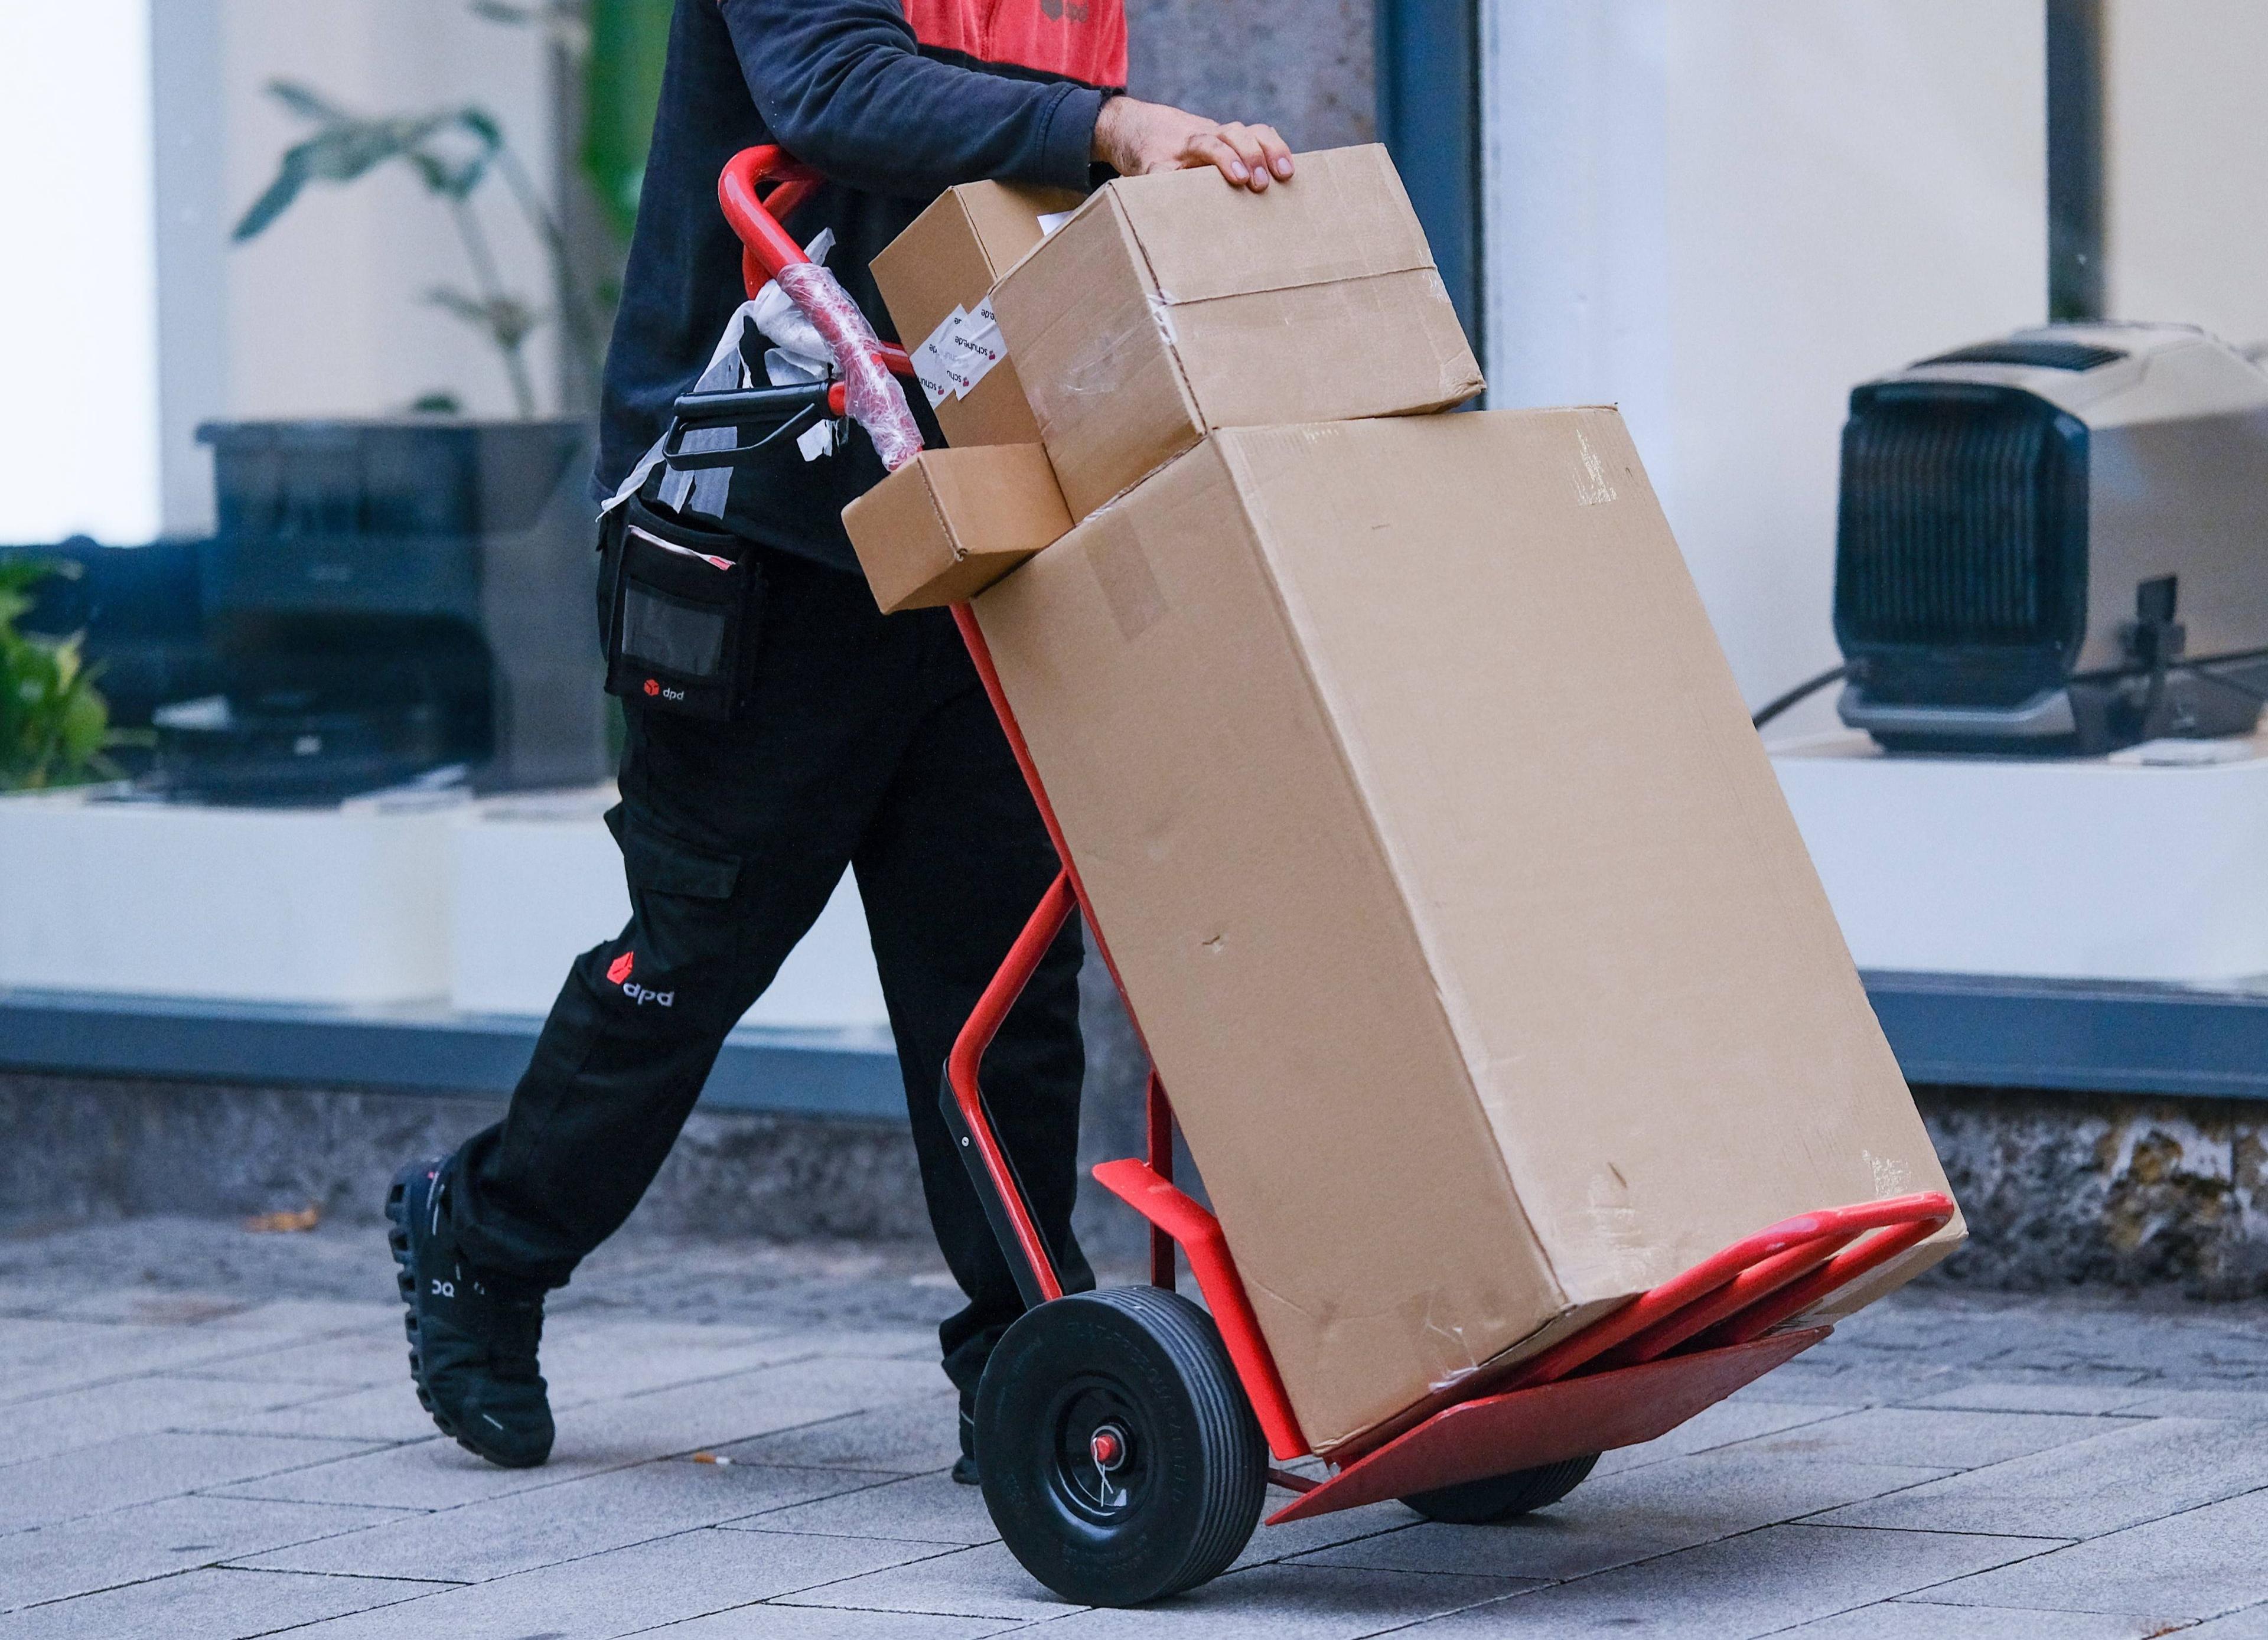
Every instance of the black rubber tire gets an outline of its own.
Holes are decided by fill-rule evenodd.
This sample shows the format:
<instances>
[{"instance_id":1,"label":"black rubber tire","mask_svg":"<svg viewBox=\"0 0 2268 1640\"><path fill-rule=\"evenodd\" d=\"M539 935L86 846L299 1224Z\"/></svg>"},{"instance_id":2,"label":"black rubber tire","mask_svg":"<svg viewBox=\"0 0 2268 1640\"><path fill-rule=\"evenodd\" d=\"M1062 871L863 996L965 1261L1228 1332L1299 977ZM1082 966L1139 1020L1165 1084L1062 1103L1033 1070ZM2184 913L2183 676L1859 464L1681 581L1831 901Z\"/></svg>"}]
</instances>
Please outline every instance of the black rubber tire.
<instances>
[{"instance_id":1,"label":"black rubber tire","mask_svg":"<svg viewBox=\"0 0 2268 1640\"><path fill-rule=\"evenodd\" d=\"M1187 1298L1150 1287L1129 1287L1064 1297L1027 1312L1008 1330L989 1360L976 1398L976 1442L983 1497L1005 1545L1031 1575L1063 1598L1086 1606L1131 1607L1189 1589L1225 1571L1248 1543L1264 1503L1268 1453L1256 1419L1211 1318ZM1107 1475L1087 1455L1093 1432L1113 1424L1125 1436L1120 1468Z\"/></svg>"},{"instance_id":2,"label":"black rubber tire","mask_svg":"<svg viewBox=\"0 0 2268 1640\"><path fill-rule=\"evenodd\" d=\"M1594 1453L1499 1475L1406 1496L1400 1501L1427 1519L1443 1523L1476 1525L1499 1523L1559 1501L1590 1475L1600 1456Z\"/></svg>"}]
</instances>

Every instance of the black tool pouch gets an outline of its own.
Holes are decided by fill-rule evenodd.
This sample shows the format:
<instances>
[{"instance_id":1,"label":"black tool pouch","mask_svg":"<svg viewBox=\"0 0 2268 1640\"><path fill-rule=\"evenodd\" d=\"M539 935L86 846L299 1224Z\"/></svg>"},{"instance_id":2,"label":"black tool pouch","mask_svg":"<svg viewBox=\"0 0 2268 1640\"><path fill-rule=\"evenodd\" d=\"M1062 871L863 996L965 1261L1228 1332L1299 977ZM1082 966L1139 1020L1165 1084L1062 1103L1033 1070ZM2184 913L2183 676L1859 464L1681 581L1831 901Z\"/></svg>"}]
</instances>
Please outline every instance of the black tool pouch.
<instances>
[{"instance_id":1,"label":"black tool pouch","mask_svg":"<svg viewBox=\"0 0 2268 1640\"><path fill-rule=\"evenodd\" d=\"M647 708L722 722L733 718L745 694L762 608L764 585L758 551L741 536L689 526L633 496L608 515L602 540L602 587L607 598L607 690Z\"/></svg>"}]
</instances>

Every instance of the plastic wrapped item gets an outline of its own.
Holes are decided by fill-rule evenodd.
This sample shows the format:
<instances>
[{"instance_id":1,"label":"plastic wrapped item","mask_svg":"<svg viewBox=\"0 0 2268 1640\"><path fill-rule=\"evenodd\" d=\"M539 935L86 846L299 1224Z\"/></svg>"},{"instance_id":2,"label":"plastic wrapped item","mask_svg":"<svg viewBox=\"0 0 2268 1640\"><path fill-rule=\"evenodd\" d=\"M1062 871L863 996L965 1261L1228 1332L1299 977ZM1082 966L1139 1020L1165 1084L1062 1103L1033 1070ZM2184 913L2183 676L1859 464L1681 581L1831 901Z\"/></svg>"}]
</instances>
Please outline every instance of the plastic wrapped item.
<instances>
[{"instance_id":1,"label":"plastic wrapped item","mask_svg":"<svg viewBox=\"0 0 2268 1640\"><path fill-rule=\"evenodd\" d=\"M815 262L801 262L780 268L777 281L828 344L845 384L848 413L866 430L887 470L894 471L912 460L922 450L922 438L901 386L879 355L880 341L868 320L831 273Z\"/></svg>"}]
</instances>

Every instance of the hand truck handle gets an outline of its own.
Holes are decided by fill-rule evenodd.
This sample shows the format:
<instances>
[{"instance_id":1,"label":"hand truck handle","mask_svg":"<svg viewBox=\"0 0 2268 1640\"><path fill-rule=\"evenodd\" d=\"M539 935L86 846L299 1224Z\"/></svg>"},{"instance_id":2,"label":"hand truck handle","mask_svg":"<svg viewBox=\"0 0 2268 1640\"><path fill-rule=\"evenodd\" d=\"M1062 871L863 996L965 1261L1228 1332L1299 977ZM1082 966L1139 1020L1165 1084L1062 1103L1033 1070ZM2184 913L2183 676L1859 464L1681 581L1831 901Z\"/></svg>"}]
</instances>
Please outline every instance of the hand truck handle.
<instances>
[{"instance_id":1,"label":"hand truck handle","mask_svg":"<svg viewBox=\"0 0 2268 1640\"><path fill-rule=\"evenodd\" d=\"M730 159L719 175L718 197L723 215L744 246L744 273L751 296L785 267L810 260L783 224L784 219L806 199L821 181L817 173L792 158L777 144L763 144L743 150ZM769 197L759 195L759 188L767 181L775 185Z\"/></svg>"},{"instance_id":2,"label":"hand truck handle","mask_svg":"<svg viewBox=\"0 0 2268 1640\"><path fill-rule=\"evenodd\" d=\"M664 458L672 467L684 471L733 467L785 438L796 436L824 415L843 415L847 392L843 383L824 381L762 388L688 393L677 399L662 447ZM686 436L696 430L733 428L736 441L722 449L693 451L686 449ZM738 438L740 430L763 429L762 436L747 443Z\"/></svg>"}]
</instances>

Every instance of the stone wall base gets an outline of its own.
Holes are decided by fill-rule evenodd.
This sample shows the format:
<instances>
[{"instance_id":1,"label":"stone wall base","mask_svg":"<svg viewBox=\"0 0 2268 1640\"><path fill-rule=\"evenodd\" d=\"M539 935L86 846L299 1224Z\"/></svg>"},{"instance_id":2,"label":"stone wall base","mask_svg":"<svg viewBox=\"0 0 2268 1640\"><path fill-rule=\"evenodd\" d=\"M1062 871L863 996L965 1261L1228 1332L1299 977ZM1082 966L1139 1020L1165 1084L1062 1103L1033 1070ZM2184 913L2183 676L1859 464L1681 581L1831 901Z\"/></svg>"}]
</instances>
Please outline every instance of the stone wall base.
<instances>
[{"instance_id":1,"label":"stone wall base","mask_svg":"<svg viewBox=\"0 0 2268 1640\"><path fill-rule=\"evenodd\" d=\"M2212 1298L2268 1293L2268 1103L1926 1087L1916 1095L1972 1229L1970 1244L1932 1278L1997 1289L2045 1290L2073 1285L2172 1287ZM446 1150L502 1114L502 1101L340 1090L258 1088L0 1074L0 1217L17 1223L150 1214L236 1216L317 1204L331 1217L374 1220L392 1170L409 1157ZM769 1238L922 1239L928 1228L910 1144L901 1124L698 1111L633 1223L666 1232ZM1093 1039L1085 1160L1139 1152L1139 1051L1106 1030ZM1141 1254L1141 1227L1125 1208L1089 1188L1080 1211L1079 1233L1098 1260L1123 1266Z\"/></svg>"},{"instance_id":2,"label":"stone wall base","mask_svg":"<svg viewBox=\"0 0 2268 1640\"><path fill-rule=\"evenodd\" d=\"M1915 1095L1973 1232L1970 1246L1941 1268L1944 1279L2001 1289L2044 1289L2065 1285L2175 1285L2200 1297L2235 1298L2268 1292L2268 1102L1939 1087L1921 1087Z\"/></svg>"}]
</instances>

